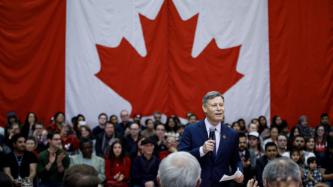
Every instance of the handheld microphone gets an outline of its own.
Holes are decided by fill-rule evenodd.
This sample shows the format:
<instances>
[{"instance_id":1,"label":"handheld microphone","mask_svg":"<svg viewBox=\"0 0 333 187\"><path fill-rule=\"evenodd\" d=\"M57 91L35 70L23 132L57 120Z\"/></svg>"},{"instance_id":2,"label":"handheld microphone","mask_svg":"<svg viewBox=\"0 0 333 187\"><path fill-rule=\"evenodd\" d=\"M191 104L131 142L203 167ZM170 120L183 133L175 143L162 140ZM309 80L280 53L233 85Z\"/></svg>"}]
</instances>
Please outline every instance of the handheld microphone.
<instances>
[{"instance_id":1,"label":"handheld microphone","mask_svg":"<svg viewBox=\"0 0 333 187\"><path fill-rule=\"evenodd\" d=\"M209 139L211 140L215 140L215 128L209 128Z\"/></svg>"},{"instance_id":2,"label":"handheld microphone","mask_svg":"<svg viewBox=\"0 0 333 187\"><path fill-rule=\"evenodd\" d=\"M215 140L213 141L217 140L215 138L215 128L209 128L209 140ZM213 153L211 152L206 153L210 156L213 156Z\"/></svg>"}]
</instances>

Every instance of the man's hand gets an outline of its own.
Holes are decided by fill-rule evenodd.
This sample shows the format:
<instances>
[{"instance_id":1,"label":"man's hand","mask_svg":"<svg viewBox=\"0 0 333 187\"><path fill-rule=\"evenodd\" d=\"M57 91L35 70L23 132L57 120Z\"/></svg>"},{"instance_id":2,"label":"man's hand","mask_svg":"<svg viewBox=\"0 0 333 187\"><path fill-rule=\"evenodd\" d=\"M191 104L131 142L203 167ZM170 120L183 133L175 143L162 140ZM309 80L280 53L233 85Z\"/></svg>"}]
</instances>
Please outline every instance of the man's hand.
<instances>
[{"instance_id":1,"label":"man's hand","mask_svg":"<svg viewBox=\"0 0 333 187\"><path fill-rule=\"evenodd\" d=\"M154 182L152 181L148 181L147 182L146 181L144 185L146 186L144 187L154 187Z\"/></svg>"},{"instance_id":2,"label":"man's hand","mask_svg":"<svg viewBox=\"0 0 333 187\"><path fill-rule=\"evenodd\" d=\"M215 140L209 140L205 141L205 142L202 147L203 149L204 154L208 153L209 151L213 151L214 149L215 144Z\"/></svg>"},{"instance_id":3,"label":"man's hand","mask_svg":"<svg viewBox=\"0 0 333 187\"><path fill-rule=\"evenodd\" d=\"M244 179L244 175L242 174L237 176L234 178L234 182L235 181L238 183L242 183Z\"/></svg>"},{"instance_id":4,"label":"man's hand","mask_svg":"<svg viewBox=\"0 0 333 187\"><path fill-rule=\"evenodd\" d=\"M61 152L57 157L57 164L61 164L66 155L64 152Z\"/></svg>"},{"instance_id":5,"label":"man's hand","mask_svg":"<svg viewBox=\"0 0 333 187\"><path fill-rule=\"evenodd\" d=\"M252 179L250 179L247 184L247 187L258 187L258 182L256 180Z\"/></svg>"}]
</instances>

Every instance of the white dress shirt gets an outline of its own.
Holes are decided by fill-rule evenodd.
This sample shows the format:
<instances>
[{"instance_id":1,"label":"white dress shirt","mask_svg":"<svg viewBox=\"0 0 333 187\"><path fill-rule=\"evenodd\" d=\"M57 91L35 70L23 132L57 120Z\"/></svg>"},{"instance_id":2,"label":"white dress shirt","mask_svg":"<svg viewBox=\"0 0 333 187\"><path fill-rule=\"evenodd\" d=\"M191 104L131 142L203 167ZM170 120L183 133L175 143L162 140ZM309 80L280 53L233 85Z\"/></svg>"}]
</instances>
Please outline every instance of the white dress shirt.
<instances>
[{"instance_id":1,"label":"white dress shirt","mask_svg":"<svg viewBox=\"0 0 333 187\"><path fill-rule=\"evenodd\" d=\"M204 121L207 133L207 135L209 138L210 128L216 129L215 132L215 145L216 147L215 146L216 153L216 155L219 147L219 146L221 135L221 122L219 122L217 126L212 125L208 120L206 117ZM200 157L202 157L206 154L203 151L203 147L202 145L199 149L200 155Z\"/></svg>"}]
</instances>

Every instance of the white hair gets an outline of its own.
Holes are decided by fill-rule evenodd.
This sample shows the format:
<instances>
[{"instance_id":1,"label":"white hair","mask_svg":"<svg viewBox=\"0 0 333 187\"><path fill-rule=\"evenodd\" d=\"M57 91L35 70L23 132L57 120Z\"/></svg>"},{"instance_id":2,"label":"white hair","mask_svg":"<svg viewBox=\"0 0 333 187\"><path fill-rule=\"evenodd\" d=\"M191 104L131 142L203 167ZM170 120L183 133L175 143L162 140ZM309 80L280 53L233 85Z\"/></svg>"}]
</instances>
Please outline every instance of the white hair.
<instances>
[{"instance_id":1,"label":"white hair","mask_svg":"<svg viewBox=\"0 0 333 187\"><path fill-rule=\"evenodd\" d=\"M264 181L268 184L272 184L282 182L286 182L293 181L298 183L302 183L301 174L299 167L294 161L289 158L283 157L281 157L273 160L266 165L263 172L263 181Z\"/></svg>"},{"instance_id":2,"label":"white hair","mask_svg":"<svg viewBox=\"0 0 333 187\"><path fill-rule=\"evenodd\" d=\"M158 177L160 181L160 185L163 187L175 187L173 186L182 187L195 187L200 182L201 168L198 161L195 157L190 154L186 152L176 152L169 155L164 159L162 161L159 167L158 173Z\"/></svg>"}]
</instances>

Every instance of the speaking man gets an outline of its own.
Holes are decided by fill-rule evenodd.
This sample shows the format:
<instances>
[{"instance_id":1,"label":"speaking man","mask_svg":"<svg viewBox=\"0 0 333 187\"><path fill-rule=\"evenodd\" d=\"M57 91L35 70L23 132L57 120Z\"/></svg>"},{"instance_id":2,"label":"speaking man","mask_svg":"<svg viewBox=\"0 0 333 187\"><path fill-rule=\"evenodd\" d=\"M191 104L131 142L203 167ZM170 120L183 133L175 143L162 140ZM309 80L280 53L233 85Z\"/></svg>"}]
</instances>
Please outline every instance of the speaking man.
<instances>
[{"instance_id":1,"label":"speaking man","mask_svg":"<svg viewBox=\"0 0 333 187\"><path fill-rule=\"evenodd\" d=\"M202 98L202 108L206 116L204 120L192 125L186 127L179 145L179 151L187 151L197 158L202 169L201 178L202 178L201 187L218 187L229 186L231 180L227 181L219 182L223 175L233 175L238 169L240 172L233 180L242 184L244 177L242 173L243 169L241 161L238 152L238 134L224 123L224 98L221 93L214 91L210 91Z\"/></svg>"}]
</instances>

